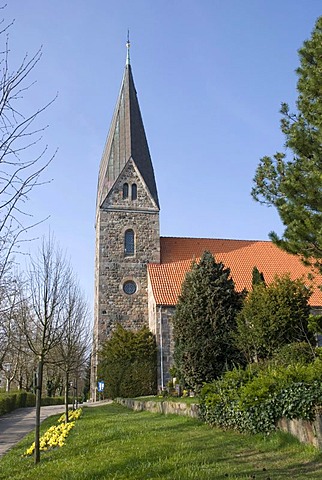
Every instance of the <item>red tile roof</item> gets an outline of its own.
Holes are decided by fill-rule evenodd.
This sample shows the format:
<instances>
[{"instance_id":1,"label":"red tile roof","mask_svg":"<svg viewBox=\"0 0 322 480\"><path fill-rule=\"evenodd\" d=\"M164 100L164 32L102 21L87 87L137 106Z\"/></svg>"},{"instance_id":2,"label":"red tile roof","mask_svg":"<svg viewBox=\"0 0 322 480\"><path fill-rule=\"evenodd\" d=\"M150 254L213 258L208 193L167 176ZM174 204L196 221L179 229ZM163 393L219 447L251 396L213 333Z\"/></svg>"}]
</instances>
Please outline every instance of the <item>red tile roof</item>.
<instances>
[{"instance_id":1,"label":"red tile roof","mask_svg":"<svg viewBox=\"0 0 322 480\"><path fill-rule=\"evenodd\" d=\"M312 285L312 281L307 278L309 273L314 273L314 291L310 299L310 304L317 307L322 305L322 292L316 285L322 285L322 276L315 273L308 267L304 266L297 256L291 255L279 249L272 243L268 241L235 240L219 239L188 238L161 237L161 264L148 264L148 270L155 300L158 305L175 305L181 290L181 285L185 277L186 272L190 270L192 261L200 258L206 249L214 255L216 261L221 262L231 270L231 275L239 292L244 288L251 291L252 273L254 265L264 274L265 281L270 284L276 275L289 273L292 279L303 278L307 285Z\"/></svg>"}]
</instances>

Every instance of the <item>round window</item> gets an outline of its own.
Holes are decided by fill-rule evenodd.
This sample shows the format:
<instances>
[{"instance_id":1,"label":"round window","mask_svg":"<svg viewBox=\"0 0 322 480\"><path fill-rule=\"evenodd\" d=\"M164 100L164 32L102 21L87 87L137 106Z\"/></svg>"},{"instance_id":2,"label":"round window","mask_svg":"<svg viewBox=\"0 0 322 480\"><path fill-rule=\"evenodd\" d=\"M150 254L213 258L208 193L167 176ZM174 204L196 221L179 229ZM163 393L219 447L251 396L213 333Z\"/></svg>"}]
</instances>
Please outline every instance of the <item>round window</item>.
<instances>
[{"instance_id":1,"label":"round window","mask_svg":"<svg viewBox=\"0 0 322 480\"><path fill-rule=\"evenodd\" d=\"M136 283L130 279L123 284L123 290L126 294L131 295L135 293L137 289Z\"/></svg>"}]
</instances>

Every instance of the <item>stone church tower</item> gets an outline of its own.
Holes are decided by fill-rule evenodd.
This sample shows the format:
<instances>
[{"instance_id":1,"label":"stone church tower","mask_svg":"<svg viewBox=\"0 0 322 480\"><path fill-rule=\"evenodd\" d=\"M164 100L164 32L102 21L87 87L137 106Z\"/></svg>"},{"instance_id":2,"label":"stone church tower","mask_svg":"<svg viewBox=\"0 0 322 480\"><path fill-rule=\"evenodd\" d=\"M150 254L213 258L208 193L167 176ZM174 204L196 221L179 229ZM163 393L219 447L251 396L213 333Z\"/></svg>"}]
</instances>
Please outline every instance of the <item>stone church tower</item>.
<instances>
[{"instance_id":1,"label":"stone church tower","mask_svg":"<svg viewBox=\"0 0 322 480\"><path fill-rule=\"evenodd\" d=\"M110 336L116 324L121 323L125 328L138 329L148 324L148 299L147 266L150 262L160 263L159 203L154 173L132 74L129 52L130 45L128 41L127 46L127 56L125 70L119 95L101 161L98 182L96 213L95 303L94 310L94 344L92 362L92 396L95 400L97 353L103 341Z\"/></svg>"}]
</instances>

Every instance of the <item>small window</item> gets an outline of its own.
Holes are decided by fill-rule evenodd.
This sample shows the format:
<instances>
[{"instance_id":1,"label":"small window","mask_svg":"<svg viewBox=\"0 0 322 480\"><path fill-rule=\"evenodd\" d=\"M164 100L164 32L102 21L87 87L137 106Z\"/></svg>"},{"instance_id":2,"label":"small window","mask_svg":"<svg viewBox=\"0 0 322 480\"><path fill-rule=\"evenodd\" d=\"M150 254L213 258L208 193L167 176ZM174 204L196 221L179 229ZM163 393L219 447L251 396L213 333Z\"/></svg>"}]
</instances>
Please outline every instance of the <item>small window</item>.
<instances>
[{"instance_id":1,"label":"small window","mask_svg":"<svg viewBox=\"0 0 322 480\"><path fill-rule=\"evenodd\" d=\"M124 252L125 256L133 256L134 254L134 231L131 229L125 231L124 242Z\"/></svg>"},{"instance_id":2,"label":"small window","mask_svg":"<svg viewBox=\"0 0 322 480\"><path fill-rule=\"evenodd\" d=\"M134 281L130 280L128 281L126 281L123 285L123 290L126 294L131 295L132 295L136 292L137 288L136 283Z\"/></svg>"},{"instance_id":3,"label":"small window","mask_svg":"<svg viewBox=\"0 0 322 480\"><path fill-rule=\"evenodd\" d=\"M131 189L131 198L132 200L136 200L137 198L137 186L136 184L132 184Z\"/></svg>"},{"instance_id":4,"label":"small window","mask_svg":"<svg viewBox=\"0 0 322 480\"><path fill-rule=\"evenodd\" d=\"M128 183L124 183L123 186L123 199L127 199L128 198L129 188Z\"/></svg>"}]
</instances>

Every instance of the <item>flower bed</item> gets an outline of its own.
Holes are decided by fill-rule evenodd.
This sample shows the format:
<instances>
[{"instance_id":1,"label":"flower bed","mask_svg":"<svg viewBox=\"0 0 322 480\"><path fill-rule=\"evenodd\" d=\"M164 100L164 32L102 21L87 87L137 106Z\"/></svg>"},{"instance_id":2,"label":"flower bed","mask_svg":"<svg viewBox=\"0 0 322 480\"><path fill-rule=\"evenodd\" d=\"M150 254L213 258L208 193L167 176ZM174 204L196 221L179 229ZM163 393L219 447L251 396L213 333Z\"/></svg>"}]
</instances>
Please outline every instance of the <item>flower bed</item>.
<instances>
[{"instance_id":1,"label":"flower bed","mask_svg":"<svg viewBox=\"0 0 322 480\"><path fill-rule=\"evenodd\" d=\"M40 451L46 451L52 448L61 447L65 444L65 440L69 433L71 429L75 426L75 422L80 416L82 412L82 409L78 409L69 412L69 419L72 420L67 423L63 423L64 421L64 414L58 420L58 424L51 427L41 436L40 441ZM26 450L24 454L26 456L34 454L35 445L34 441L33 444Z\"/></svg>"}]
</instances>

